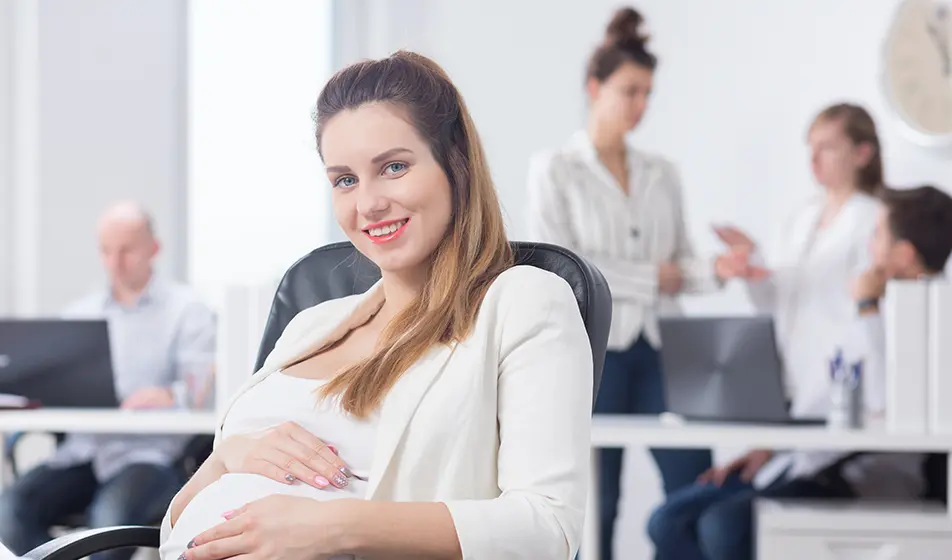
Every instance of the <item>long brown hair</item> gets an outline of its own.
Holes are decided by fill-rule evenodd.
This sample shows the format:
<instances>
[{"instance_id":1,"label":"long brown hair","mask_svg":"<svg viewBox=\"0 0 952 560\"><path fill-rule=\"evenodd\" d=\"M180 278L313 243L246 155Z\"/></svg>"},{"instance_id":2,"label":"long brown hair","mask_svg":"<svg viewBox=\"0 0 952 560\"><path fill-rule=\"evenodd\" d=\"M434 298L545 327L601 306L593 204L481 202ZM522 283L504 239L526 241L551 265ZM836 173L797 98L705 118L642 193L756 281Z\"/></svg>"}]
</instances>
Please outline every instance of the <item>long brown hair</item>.
<instances>
[{"instance_id":1,"label":"long brown hair","mask_svg":"<svg viewBox=\"0 0 952 560\"><path fill-rule=\"evenodd\" d=\"M502 212L478 134L461 95L440 65L421 55L402 51L380 60L359 62L343 69L333 76L319 95L315 117L318 152L322 153L322 133L328 121L341 112L356 109L368 103L388 103L406 112L412 125L429 146L433 156L447 176L452 194L452 215L449 229L431 258L428 279L420 295L388 324L373 355L343 371L322 388L322 397L342 393L341 404L344 410L358 417L365 417L377 409L398 378L435 345L462 341L472 329L482 300L490 285L499 274L513 265L513 254L505 234Z\"/></svg>"},{"instance_id":2,"label":"long brown hair","mask_svg":"<svg viewBox=\"0 0 952 560\"><path fill-rule=\"evenodd\" d=\"M875 195L884 187L883 165L881 151L881 145L874 120L866 109L858 105L847 103L839 103L830 106L821 111L814 121L814 125L818 122L838 122L842 124L844 133L854 145L868 144L872 150L869 162L858 171L855 179L857 186L862 192Z\"/></svg>"}]
</instances>

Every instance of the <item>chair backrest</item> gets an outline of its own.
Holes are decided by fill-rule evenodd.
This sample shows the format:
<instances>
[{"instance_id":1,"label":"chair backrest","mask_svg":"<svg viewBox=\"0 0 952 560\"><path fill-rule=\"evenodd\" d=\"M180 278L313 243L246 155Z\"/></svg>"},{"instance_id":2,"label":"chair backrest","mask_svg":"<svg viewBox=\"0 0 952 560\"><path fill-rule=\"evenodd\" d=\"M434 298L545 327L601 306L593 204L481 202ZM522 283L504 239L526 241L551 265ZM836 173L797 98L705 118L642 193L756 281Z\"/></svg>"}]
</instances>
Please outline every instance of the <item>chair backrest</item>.
<instances>
[{"instance_id":1,"label":"chair backrest","mask_svg":"<svg viewBox=\"0 0 952 560\"><path fill-rule=\"evenodd\" d=\"M318 248L295 263L286 273L278 286L258 353L255 370L259 369L289 322L300 311L325 301L364 292L380 278L379 269L346 241ZM594 378L593 397L597 394L604 361L611 319L611 295L607 283L601 273L593 266L564 248L552 245L537 243L512 242L517 264L531 265L554 273L566 280L574 291L593 352L594 362Z\"/></svg>"}]
</instances>

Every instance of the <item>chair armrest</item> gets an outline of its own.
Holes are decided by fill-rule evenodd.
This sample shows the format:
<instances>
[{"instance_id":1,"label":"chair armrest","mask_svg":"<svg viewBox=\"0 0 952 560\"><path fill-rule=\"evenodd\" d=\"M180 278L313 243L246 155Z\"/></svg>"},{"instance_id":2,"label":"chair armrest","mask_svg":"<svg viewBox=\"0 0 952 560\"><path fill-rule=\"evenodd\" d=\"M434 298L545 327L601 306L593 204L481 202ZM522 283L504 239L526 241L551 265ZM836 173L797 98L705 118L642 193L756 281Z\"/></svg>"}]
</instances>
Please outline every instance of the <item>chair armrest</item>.
<instances>
[{"instance_id":1,"label":"chair armrest","mask_svg":"<svg viewBox=\"0 0 952 560\"><path fill-rule=\"evenodd\" d=\"M153 527L123 526L100 529L95 529L75 532L53 540L32 550L21 558L31 560L78 560L99 552L127 547L159 548L160 529Z\"/></svg>"}]
</instances>

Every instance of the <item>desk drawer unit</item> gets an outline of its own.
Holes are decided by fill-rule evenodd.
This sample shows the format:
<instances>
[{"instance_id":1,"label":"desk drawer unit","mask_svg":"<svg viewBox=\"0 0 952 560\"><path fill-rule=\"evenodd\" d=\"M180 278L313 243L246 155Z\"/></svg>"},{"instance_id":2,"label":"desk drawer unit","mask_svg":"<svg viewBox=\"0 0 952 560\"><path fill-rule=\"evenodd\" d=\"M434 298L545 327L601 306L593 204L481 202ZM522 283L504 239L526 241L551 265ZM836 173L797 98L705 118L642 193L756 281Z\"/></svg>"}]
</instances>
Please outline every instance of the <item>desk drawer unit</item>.
<instances>
[{"instance_id":1,"label":"desk drawer unit","mask_svg":"<svg viewBox=\"0 0 952 560\"><path fill-rule=\"evenodd\" d=\"M756 506L757 526L757 558L763 560L952 560L952 518L944 508L937 505L920 503L900 504L840 504L801 502L760 501Z\"/></svg>"}]
</instances>

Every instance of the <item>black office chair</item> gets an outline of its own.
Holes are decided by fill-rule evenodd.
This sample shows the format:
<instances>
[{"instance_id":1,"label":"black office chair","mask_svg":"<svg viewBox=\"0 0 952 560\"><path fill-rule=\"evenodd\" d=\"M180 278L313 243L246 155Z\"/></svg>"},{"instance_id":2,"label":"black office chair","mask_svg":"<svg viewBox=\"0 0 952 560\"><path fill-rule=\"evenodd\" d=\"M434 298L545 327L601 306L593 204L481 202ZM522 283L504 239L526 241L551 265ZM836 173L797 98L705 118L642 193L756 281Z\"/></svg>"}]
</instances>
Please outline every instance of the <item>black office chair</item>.
<instances>
[{"instance_id":1,"label":"black office chair","mask_svg":"<svg viewBox=\"0 0 952 560\"><path fill-rule=\"evenodd\" d=\"M298 261L287 271L277 290L259 349L255 370L260 367L289 322L298 312L326 300L364 292L380 277L379 270L348 243L336 243L315 250ZM599 387L611 320L611 296L606 280L596 268L566 249L553 245L513 242L517 263L535 266L555 273L566 280L574 291L593 351L594 363L594 399ZM157 548L159 544L159 530L151 527L119 527L78 532L54 540L28 553L23 557L33 560L75 560L100 551L129 547Z\"/></svg>"}]
</instances>

